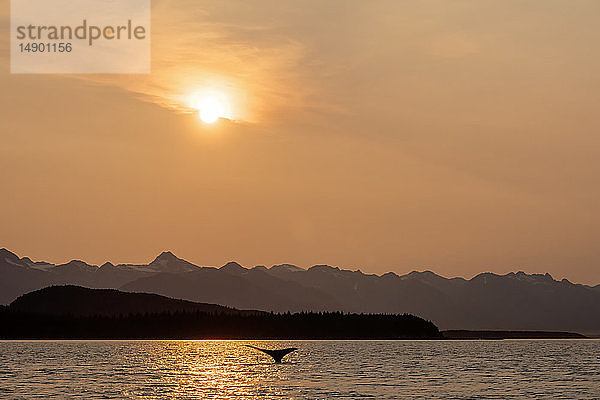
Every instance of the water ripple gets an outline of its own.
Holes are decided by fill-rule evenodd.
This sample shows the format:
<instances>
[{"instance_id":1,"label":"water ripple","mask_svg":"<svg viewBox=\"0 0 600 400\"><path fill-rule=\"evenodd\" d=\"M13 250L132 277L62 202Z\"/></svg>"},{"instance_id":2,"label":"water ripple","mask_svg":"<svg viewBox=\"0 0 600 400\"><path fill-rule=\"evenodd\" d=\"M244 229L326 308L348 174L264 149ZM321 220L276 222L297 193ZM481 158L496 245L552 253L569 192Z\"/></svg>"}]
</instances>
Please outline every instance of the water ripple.
<instances>
[{"instance_id":1,"label":"water ripple","mask_svg":"<svg viewBox=\"0 0 600 400\"><path fill-rule=\"evenodd\" d=\"M560 399L600 399L600 340L507 340L503 341L38 341L0 341L0 398L21 399L135 399L146 400L172 398L183 399L418 399L522 399L537 398ZM244 343L265 347L299 347L298 351L287 356L285 364L274 364L264 355L246 348Z\"/></svg>"}]
</instances>

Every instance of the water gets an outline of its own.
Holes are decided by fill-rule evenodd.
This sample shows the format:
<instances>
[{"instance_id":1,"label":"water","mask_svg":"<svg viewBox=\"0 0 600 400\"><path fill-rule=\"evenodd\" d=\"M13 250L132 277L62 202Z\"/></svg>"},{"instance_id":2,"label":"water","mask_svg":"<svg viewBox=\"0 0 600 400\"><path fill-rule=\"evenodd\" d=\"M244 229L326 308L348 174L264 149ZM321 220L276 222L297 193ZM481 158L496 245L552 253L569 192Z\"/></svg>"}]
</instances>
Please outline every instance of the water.
<instances>
[{"instance_id":1,"label":"water","mask_svg":"<svg viewBox=\"0 0 600 400\"><path fill-rule=\"evenodd\" d=\"M412 399L460 398L483 399L600 399L600 340L509 340L503 341L41 341L0 341L0 399L164 399L331 399L335 398ZM247 343L265 347L299 347L298 351L287 356L282 364L274 364L263 354L242 346Z\"/></svg>"}]
</instances>

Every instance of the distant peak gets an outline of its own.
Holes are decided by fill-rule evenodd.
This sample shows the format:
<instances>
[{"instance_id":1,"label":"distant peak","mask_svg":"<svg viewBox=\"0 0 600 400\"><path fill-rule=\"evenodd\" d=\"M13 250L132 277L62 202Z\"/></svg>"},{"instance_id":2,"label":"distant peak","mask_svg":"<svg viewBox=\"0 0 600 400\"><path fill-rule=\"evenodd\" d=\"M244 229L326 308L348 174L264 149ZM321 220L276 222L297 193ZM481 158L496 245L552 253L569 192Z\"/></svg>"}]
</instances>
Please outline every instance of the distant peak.
<instances>
[{"instance_id":1,"label":"distant peak","mask_svg":"<svg viewBox=\"0 0 600 400\"><path fill-rule=\"evenodd\" d=\"M334 267L327 265L314 265L307 270L312 271L325 271L329 272L340 271L340 268L338 267Z\"/></svg>"},{"instance_id":2,"label":"distant peak","mask_svg":"<svg viewBox=\"0 0 600 400\"><path fill-rule=\"evenodd\" d=\"M220 267L220 270L231 272L241 272L246 271L246 268L245 268L238 263L236 262L231 261Z\"/></svg>"},{"instance_id":3,"label":"distant peak","mask_svg":"<svg viewBox=\"0 0 600 400\"><path fill-rule=\"evenodd\" d=\"M110 262L104 262L106 263L102 264L101 268L113 268L114 266L115 265Z\"/></svg>"},{"instance_id":4,"label":"distant peak","mask_svg":"<svg viewBox=\"0 0 600 400\"><path fill-rule=\"evenodd\" d=\"M494 278L498 278L501 276L490 272L483 272L476 275L471 279L472 281L485 280ZM508 274L509 276L511 275L515 276L515 273L510 272L512 273Z\"/></svg>"},{"instance_id":5,"label":"distant peak","mask_svg":"<svg viewBox=\"0 0 600 400\"><path fill-rule=\"evenodd\" d=\"M303 271L304 269L295 265L289 264L285 263L287 264L283 264L273 265L271 268L270 266L270 270L276 271L280 270L291 271Z\"/></svg>"},{"instance_id":6,"label":"distant peak","mask_svg":"<svg viewBox=\"0 0 600 400\"><path fill-rule=\"evenodd\" d=\"M406 275L407 277L416 278L440 278L440 276L430 270L418 271L414 270L416 271L412 271Z\"/></svg>"},{"instance_id":7,"label":"distant peak","mask_svg":"<svg viewBox=\"0 0 600 400\"><path fill-rule=\"evenodd\" d=\"M163 263L166 262L179 260L179 258L174 255L171 251L164 251L158 256L157 256L153 262L159 262Z\"/></svg>"},{"instance_id":8,"label":"distant peak","mask_svg":"<svg viewBox=\"0 0 600 400\"><path fill-rule=\"evenodd\" d=\"M7 249L5 248L1 248L0 251L0 257L6 257L12 259L18 259L18 256Z\"/></svg>"},{"instance_id":9,"label":"distant peak","mask_svg":"<svg viewBox=\"0 0 600 400\"><path fill-rule=\"evenodd\" d=\"M197 269L197 266L187 261L176 256L170 251L163 251L160 255L155 258L148 266L148 270L151 271L165 272L172 273L189 272Z\"/></svg>"},{"instance_id":10,"label":"distant peak","mask_svg":"<svg viewBox=\"0 0 600 400\"><path fill-rule=\"evenodd\" d=\"M76 268L81 269L92 268L96 268L98 267L88 264L81 260L73 259L67 263L55 266L58 268Z\"/></svg>"},{"instance_id":11,"label":"distant peak","mask_svg":"<svg viewBox=\"0 0 600 400\"><path fill-rule=\"evenodd\" d=\"M535 273L529 274L523 271L519 271L515 273L513 271L505 276L507 276L515 278L519 280L535 281L540 282L553 282L555 281L551 274L547 272L543 274L539 273Z\"/></svg>"}]
</instances>

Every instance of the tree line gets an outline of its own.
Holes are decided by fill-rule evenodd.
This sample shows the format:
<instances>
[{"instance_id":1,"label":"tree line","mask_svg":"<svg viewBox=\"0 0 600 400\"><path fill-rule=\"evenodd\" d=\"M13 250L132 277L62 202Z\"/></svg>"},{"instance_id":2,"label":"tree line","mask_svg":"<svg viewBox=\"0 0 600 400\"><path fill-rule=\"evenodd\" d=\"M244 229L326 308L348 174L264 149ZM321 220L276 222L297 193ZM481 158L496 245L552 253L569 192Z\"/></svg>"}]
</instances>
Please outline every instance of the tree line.
<instances>
[{"instance_id":1,"label":"tree line","mask_svg":"<svg viewBox=\"0 0 600 400\"><path fill-rule=\"evenodd\" d=\"M440 331L433 323L409 314L363 314L330 312L271 313L261 312L240 315L233 313L217 312L185 311L154 313L136 313L124 315L83 316L73 315L55 315L17 311L3 306L0 310L0 338L5 339L418 339L425 338L436 339L441 337Z\"/></svg>"}]
</instances>

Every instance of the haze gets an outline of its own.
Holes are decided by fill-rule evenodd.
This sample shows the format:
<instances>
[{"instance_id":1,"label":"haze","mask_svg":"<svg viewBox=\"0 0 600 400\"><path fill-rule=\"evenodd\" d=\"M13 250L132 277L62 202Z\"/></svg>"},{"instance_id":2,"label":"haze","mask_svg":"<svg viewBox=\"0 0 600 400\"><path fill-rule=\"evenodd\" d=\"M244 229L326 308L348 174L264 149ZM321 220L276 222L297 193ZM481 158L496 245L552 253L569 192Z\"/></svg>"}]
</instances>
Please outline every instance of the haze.
<instances>
[{"instance_id":1,"label":"haze","mask_svg":"<svg viewBox=\"0 0 600 400\"><path fill-rule=\"evenodd\" d=\"M0 215L0 246L30 257L55 262L80 259L96 263L142 262L166 249L198 265L221 265L232 259L244 265L291 263L301 265L328 264L375 273L430 269L446 276L470 276L483 271L550 272L554 277L599 284L600 190L600 114L599 1L300 1L209 2L153 0L152 75L9 75L9 2L2 2L0 96L0 177L2 184ZM213 90L230 98L231 119L205 125L184 101L201 90Z\"/></svg>"}]
</instances>

